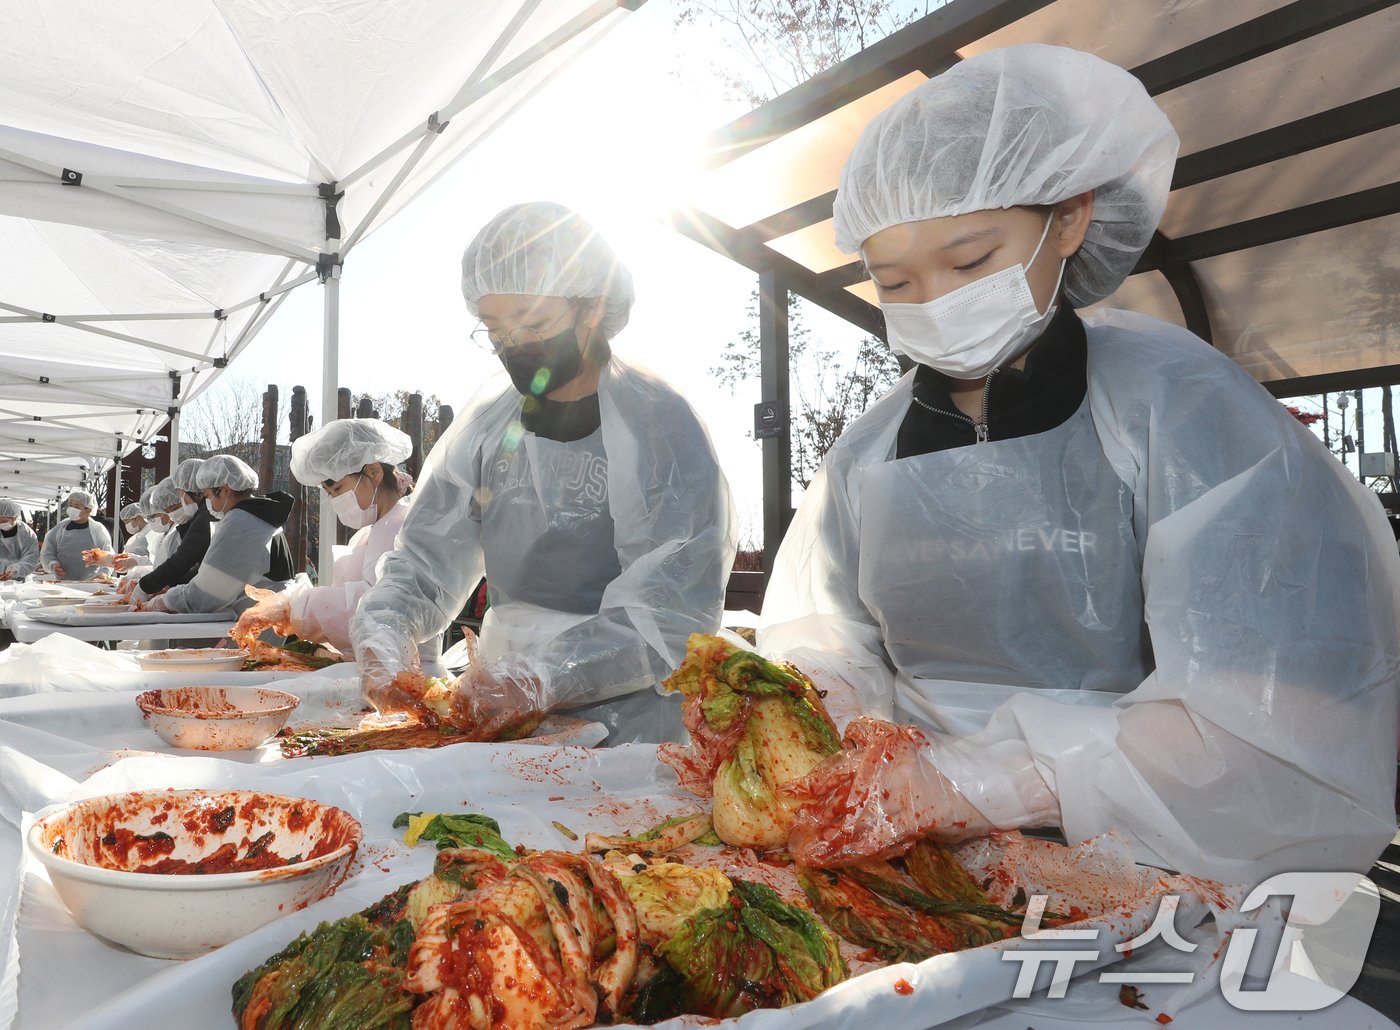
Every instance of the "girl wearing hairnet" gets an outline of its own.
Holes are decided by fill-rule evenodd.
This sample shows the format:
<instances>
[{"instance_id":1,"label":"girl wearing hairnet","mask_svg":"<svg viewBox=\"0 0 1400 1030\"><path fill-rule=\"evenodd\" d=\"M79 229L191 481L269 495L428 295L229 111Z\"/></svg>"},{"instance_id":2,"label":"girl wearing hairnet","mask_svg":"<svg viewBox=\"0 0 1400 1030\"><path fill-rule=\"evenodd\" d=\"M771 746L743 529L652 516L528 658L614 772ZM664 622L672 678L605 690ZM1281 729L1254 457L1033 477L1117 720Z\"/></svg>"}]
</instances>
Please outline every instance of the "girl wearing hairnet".
<instances>
[{"instance_id":1,"label":"girl wearing hairnet","mask_svg":"<svg viewBox=\"0 0 1400 1030\"><path fill-rule=\"evenodd\" d=\"M378 419L345 419L332 422L292 442L291 472L301 484L326 490L339 522L356 531L350 541L348 553L336 559L330 583L314 587L295 583L280 593L247 590L258 603L244 612L231 635L238 640L254 638L269 626L281 636L296 635L299 639L329 643L347 655L353 654L348 625L363 594L377 581L379 560L392 548L408 511L412 480L395 467L410 456L413 444L406 434ZM432 659L437 658L436 638L429 643Z\"/></svg>"},{"instance_id":2,"label":"girl wearing hairnet","mask_svg":"<svg viewBox=\"0 0 1400 1030\"><path fill-rule=\"evenodd\" d=\"M83 552L89 550L110 550L112 544L109 531L98 521L90 518L94 511L96 502L92 494L84 490L74 490L68 496L66 502L66 517L47 533L41 548L41 563L48 572L61 579L88 580L101 573L102 565L84 560Z\"/></svg>"},{"instance_id":3,"label":"girl wearing hairnet","mask_svg":"<svg viewBox=\"0 0 1400 1030\"><path fill-rule=\"evenodd\" d=\"M485 573L492 605L483 623L479 655L456 684L457 721L485 740L532 712L561 708L608 725L613 741L668 739L679 730L678 707L663 701L653 689L683 658L689 633L716 631L735 545L730 495L704 428L686 401L666 383L611 354L610 341L626 325L633 298L631 277L597 233L576 214L556 204L534 203L506 208L481 230L463 255L463 290L469 311L482 320L472 339L498 354L511 382L488 381L433 450L394 551L385 558L378 583L366 593L350 627L367 695L382 712L413 709L415 699L396 689L393 677L413 666L413 643L442 633Z\"/></svg>"},{"instance_id":4,"label":"girl wearing hairnet","mask_svg":"<svg viewBox=\"0 0 1400 1030\"><path fill-rule=\"evenodd\" d=\"M255 495L258 477L252 468L233 455L217 454L203 461L195 474L194 485L205 500L202 506L219 525L193 577L186 583L175 585L142 605L142 610L182 613L240 612L254 603L245 593L246 585L281 591L294 574L290 552L282 528L291 512L293 497L279 490L264 496Z\"/></svg>"},{"instance_id":5,"label":"girl wearing hairnet","mask_svg":"<svg viewBox=\"0 0 1400 1030\"><path fill-rule=\"evenodd\" d=\"M39 563L39 544L35 532L22 521L22 513L18 503L8 500L0 500L0 581L21 580L35 571Z\"/></svg>"},{"instance_id":6,"label":"girl wearing hairnet","mask_svg":"<svg viewBox=\"0 0 1400 1030\"><path fill-rule=\"evenodd\" d=\"M759 645L809 671L844 718L860 713L921 728L860 719L847 729L848 745L805 784L813 799L790 843L800 862L840 864L901 853L916 836L960 839L1000 827L1060 826L1071 841L1116 828L1128 835L1141 861L1249 884L1275 871L1366 869L1395 833L1397 558L1380 507L1307 431L1234 363L1182 328L1112 309L1083 320L1074 312L1111 294L1131 272L1164 210L1178 141L1169 122L1133 76L1088 54L1048 46L1023 46L974 56L906 96L868 125L845 166L834 210L838 245L861 254L874 280L893 347L917 365L834 445L783 543L765 605Z\"/></svg>"}]
</instances>

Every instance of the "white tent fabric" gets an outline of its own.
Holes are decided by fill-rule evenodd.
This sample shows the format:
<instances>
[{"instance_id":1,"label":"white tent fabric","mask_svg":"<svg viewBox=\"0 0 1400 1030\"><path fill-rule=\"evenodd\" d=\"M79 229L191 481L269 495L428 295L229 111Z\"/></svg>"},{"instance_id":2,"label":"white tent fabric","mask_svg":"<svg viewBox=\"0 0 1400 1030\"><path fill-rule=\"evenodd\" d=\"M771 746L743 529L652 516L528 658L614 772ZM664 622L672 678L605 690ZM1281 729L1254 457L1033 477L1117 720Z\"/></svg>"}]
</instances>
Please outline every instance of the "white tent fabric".
<instances>
[{"instance_id":1,"label":"white tent fabric","mask_svg":"<svg viewBox=\"0 0 1400 1030\"><path fill-rule=\"evenodd\" d=\"M291 288L334 274L349 252L617 22L632 0L518 0L508 3L437 3L423 0L138 0L116 5L87 0L3 0L0 39L0 496L41 504L159 432L172 411L196 396L253 337ZM322 418L335 416L334 307L330 308Z\"/></svg>"}]
</instances>

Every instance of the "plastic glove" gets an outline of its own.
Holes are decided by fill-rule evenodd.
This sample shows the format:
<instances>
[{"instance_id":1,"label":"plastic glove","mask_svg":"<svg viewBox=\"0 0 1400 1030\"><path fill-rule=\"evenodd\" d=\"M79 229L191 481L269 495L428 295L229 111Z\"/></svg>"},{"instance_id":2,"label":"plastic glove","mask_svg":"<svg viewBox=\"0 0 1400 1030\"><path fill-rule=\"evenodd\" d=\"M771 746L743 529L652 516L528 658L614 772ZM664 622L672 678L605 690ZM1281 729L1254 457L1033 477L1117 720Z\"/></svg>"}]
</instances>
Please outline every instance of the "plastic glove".
<instances>
[{"instance_id":1,"label":"plastic glove","mask_svg":"<svg viewBox=\"0 0 1400 1030\"><path fill-rule=\"evenodd\" d=\"M7 581L13 577L12 570L8 568L0 571L0 582Z\"/></svg>"},{"instance_id":2,"label":"plastic glove","mask_svg":"<svg viewBox=\"0 0 1400 1030\"><path fill-rule=\"evenodd\" d=\"M490 741L506 736L513 739L531 732L546 710L546 687L544 674L521 655L506 655L494 662L474 661L453 684L449 713L441 720L468 733L473 740Z\"/></svg>"},{"instance_id":3,"label":"plastic glove","mask_svg":"<svg viewBox=\"0 0 1400 1030\"><path fill-rule=\"evenodd\" d=\"M904 854L919 839L958 841L1000 829L1054 823L1059 815L1056 799L1030 759L1029 753L981 752L958 739L940 738L933 743L917 728L863 718L850 723L843 741L844 751L827 759L806 778L788 785L786 793L806 801L798 813L788 840L789 851L799 864L831 867L892 858ZM980 809L968 797L981 798L984 793L996 800Z\"/></svg>"},{"instance_id":4,"label":"plastic glove","mask_svg":"<svg viewBox=\"0 0 1400 1030\"><path fill-rule=\"evenodd\" d=\"M411 646L397 646L393 634L384 632L376 634L373 642L361 644L355 656L360 673L362 694L383 719L406 715L415 721L425 721L430 716L421 699L426 684L416 652Z\"/></svg>"},{"instance_id":5,"label":"plastic glove","mask_svg":"<svg viewBox=\"0 0 1400 1030\"><path fill-rule=\"evenodd\" d=\"M257 638L268 628L283 637L293 634L294 628L290 619L290 599L283 593L250 586L245 586L245 594L258 603L244 611L231 631L230 636L242 645Z\"/></svg>"},{"instance_id":6,"label":"plastic glove","mask_svg":"<svg viewBox=\"0 0 1400 1030\"><path fill-rule=\"evenodd\" d=\"M60 579L66 578L67 574L62 564L55 562L49 567L50 574Z\"/></svg>"},{"instance_id":7,"label":"plastic glove","mask_svg":"<svg viewBox=\"0 0 1400 1030\"><path fill-rule=\"evenodd\" d=\"M137 610L145 612L156 612L171 613L171 609L167 606L164 592L153 597L138 603Z\"/></svg>"},{"instance_id":8,"label":"plastic glove","mask_svg":"<svg viewBox=\"0 0 1400 1030\"><path fill-rule=\"evenodd\" d=\"M139 559L133 555L122 553L114 557L112 566L116 571L124 573L128 572L137 565Z\"/></svg>"},{"instance_id":9,"label":"plastic glove","mask_svg":"<svg viewBox=\"0 0 1400 1030\"><path fill-rule=\"evenodd\" d=\"M111 552L101 549L94 548L82 550L82 558L86 563L94 565L99 565L107 567L111 566L116 556Z\"/></svg>"}]
</instances>

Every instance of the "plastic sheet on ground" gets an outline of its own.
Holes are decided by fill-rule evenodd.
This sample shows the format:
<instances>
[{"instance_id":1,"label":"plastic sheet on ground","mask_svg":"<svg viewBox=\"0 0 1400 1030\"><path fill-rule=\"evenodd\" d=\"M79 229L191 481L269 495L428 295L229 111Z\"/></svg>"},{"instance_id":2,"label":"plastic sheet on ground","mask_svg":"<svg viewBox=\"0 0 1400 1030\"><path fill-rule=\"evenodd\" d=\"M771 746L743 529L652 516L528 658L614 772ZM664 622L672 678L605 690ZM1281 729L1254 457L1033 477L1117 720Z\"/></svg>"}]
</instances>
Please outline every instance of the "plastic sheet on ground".
<instances>
[{"instance_id":1,"label":"plastic sheet on ground","mask_svg":"<svg viewBox=\"0 0 1400 1030\"><path fill-rule=\"evenodd\" d=\"M514 745L460 745L436 751L387 752L255 765L209 757L135 756L92 772L102 753L73 741L0 720L0 818L0 857L14 853L15 826L46 803L156 786L253 788L312 798L350 810L364 825L364 849L339 893L202 958L179 964L141 958L80 931L68 916L38 864L25 859L0 908L2 914L22 890L16 921L0 928L1 970L17 968L18 976L0 984L0 1029L18 1003L21 1026L123 1027L157 1020L171 1026L230 1026L230 986L237 977L322 920L340 918L431 870L432 848L406 849L390 823L405 810L476 811L499 819L506 839L529 847L579 849L552 825L557 820L577 834L637 832L668 816L697 808L697 799L679 790L669 769L657 762L652 745L630 745L604 750ZM977 1011L1011 997L1020 963L1001 959L1004 948L1097 948L1106 961L1118 958L1111 945L1146 930L1157 905L1144 898L1132 910L1111 915L1098 941L1017 941L868 972L801 1006L752 1013L737 1022L746 1028L794 1030L801 1027L921 1028ZM1176 920L1181 928L1200 922L1209 891L1187 891ZM895 989L900 979L913 987L912 994Z\"/></svg>"}]
</instances>

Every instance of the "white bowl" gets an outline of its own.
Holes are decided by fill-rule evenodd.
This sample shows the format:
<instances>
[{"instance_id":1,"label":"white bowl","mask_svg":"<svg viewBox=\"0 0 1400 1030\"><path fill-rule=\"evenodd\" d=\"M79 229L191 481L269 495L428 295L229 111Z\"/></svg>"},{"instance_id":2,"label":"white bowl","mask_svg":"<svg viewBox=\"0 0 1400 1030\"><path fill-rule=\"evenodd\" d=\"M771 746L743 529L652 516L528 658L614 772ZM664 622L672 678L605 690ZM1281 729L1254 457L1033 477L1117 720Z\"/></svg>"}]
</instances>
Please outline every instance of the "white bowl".
<instances>
[{"instance_id":1,"label":"white bowl","mask_svg":"<svg viewBox=\"0 0 1400 1030\"><path fill-rule=\"evenodd\" d=\"M155 732L170 745L184 749L226 751L251 749L261 745L280 730L299 703L299 698L286 692L260 687L231 687L193 686L145 691L137 696L136 703Z\"/></svg>"},{"instance_id":2,"label":"white bowl","mask_svg":"<svg viewBox=\"0 0 1400 1030\"><path fill-rule=\"evenodd\" d=\"M50 807L41 811L26 836L30 854L44 865L55 888L75 920L87 930L138 953L159 958L186 959L211 951L332 892L347 873L361 838L361 826L348 812L314 801L252 791L173 790L167 789L108 796ZM274 836L265 849L282 858L310 855L305 861L256 870L221 873L158 873L133 871L164 858L196 862L232 843L241 858L251 844L269 832ZM130 835L157 836L154 854L142 855L143 846Z\"/></svg>"},{"instance_id":3,"label":"white bowl","mask_svg":"<svg viewBox=\"0 0 1400 1030\"><path fill-rule=\"evenodd\" d=\"M248 658L248 652L243 649L221 648L185 648L153 651L137 654L137 660L144 671L178 671L195 672L240 671Z\"/></svg>"}]
</instances>

